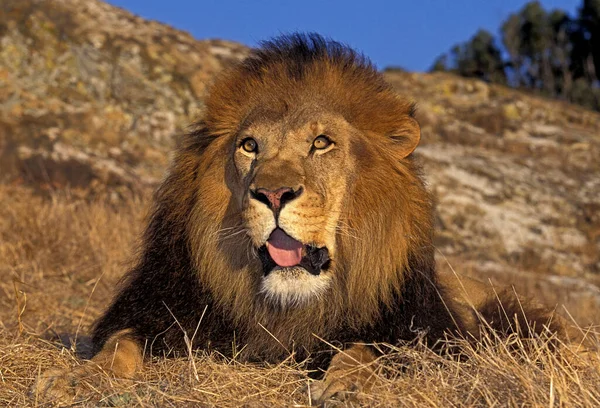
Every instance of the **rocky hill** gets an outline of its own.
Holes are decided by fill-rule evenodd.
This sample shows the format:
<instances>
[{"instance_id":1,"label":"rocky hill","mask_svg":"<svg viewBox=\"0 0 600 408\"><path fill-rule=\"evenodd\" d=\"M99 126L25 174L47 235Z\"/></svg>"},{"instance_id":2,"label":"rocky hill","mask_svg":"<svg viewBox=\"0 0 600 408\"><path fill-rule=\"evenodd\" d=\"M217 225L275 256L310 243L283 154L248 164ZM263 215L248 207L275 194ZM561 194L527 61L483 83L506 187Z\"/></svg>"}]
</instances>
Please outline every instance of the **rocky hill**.
<instances>
[{"instance_id":1,"label":"rocky hill","mask_svg":"<svg viewBox=\"0 0 600 408\"><path fill-rule=\"evenodd\" d=\"M177 138L200 112L206 86L220 69L247 54L245 46L221 40L198 41L185 33L156 22L147 21L97 0L4 0L0 6L0 180L6 184L20 184L41 192L68 189L75 198L105 195L117 203L121 196L150 190L160 179ZM519 291L533 294L551 304L563 304L584 323L600 323L600 239L600 115L572 105L536 98L502 87L443 74L415 74L389 70L385 75L398 91L417 100L424 141L416 153L424 162L427 179L436 198L438 227L437 243L440 268L514 284Z\"/></svg>"},{"instance_id":2,"label":"rocky hill","mask_svg":"<svg viewBox=\"0 0 600 408\"><path fill-rule=\"evenodd\" d=\"M551 305L565 305L570 312L588 322L600 323L600 181L600 114L573 105L537 98L504 87L444 74L409 74L389 71L386 76L399 92L412 97L420 103L418 112L423 134L423 143L416 151L423 160L428 180L437 200L439 267L511 284L521 292L529 293Z\"/></svg>"},{"instance_id":3,"label":"rocky hill","mask_svg":"<svg viewBox=\"0 0 600 408\"><path fill-rule=\"evenodd\" d=\"M17 175L24 182L46 188L69 187L79 194L99 193L109 187L114 191L132 190L155 183L160 177L167 162L167 152L172 148L174 137L190 123L201 107L206 85L224 65L245 55L248 49L240 45L220 40L197 41L188 34L159 23L141 19L123 10L95 0L3 0L0 9L0 169L6 178Z\"/></svg>"}]
</instances>

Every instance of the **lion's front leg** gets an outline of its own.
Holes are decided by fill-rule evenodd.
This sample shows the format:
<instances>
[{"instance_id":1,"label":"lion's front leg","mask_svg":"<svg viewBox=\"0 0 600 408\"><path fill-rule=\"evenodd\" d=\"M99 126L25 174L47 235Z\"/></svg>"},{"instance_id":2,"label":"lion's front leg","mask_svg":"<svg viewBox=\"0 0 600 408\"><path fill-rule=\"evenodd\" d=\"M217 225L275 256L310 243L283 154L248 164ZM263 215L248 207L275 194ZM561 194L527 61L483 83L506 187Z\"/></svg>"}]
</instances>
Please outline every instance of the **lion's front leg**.
<instances>
[{"instance_id":1,"label":"lion's front leg","mask_svg":"<svg viewBox=\"0 0 600 408\"><path fill-rule=\"evenodd\" d=\"M90 380L103 371L111 374L119 378L131 379L142 366L143 362L142 348L132 336L128 330L122 330L112 335L97 354L89 361L71 370L53 369L41 374L32 388L31 392L33 397L42 401L51 401L64 404L72 403L77 394L81 383L86 380Z\"/></svg>"},{"instance_id":2,"label":"lion's front leg","mask_svg":"<svg viewBox=\"0 0 600 408\"><path fill-rule=\"evenodd\" d=\"M313 382L309 389L311 401L317 404L323 403L327 400L333 398L343 400L356 394L361 391L368 391L373 384L376 377L376 357L374 353L368 346L362 345L355 345L345 350L340 352L334 356L325 374L323 380Z\"/></svg>"}]
</instances>

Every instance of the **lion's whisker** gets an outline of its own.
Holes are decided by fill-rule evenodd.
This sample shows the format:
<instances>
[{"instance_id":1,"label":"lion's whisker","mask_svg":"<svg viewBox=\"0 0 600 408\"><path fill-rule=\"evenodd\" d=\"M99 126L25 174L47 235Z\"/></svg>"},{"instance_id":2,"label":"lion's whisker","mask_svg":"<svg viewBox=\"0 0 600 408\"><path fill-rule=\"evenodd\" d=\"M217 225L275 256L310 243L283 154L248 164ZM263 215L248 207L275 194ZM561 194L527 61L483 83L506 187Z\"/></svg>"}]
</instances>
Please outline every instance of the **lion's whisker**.
<instances>
[{"instance_id":1,"label":"lion's whisker","mask_svg":"<svg viewBox=\"0 0 600 408\"><path fill-rule=\"evenodd\" d=\"M239 229L241 230L229 234L221 235L219 238L220 241L223 241L247 232L248 231L244 228L245 229Z\"/></svg>"}]
</instances>

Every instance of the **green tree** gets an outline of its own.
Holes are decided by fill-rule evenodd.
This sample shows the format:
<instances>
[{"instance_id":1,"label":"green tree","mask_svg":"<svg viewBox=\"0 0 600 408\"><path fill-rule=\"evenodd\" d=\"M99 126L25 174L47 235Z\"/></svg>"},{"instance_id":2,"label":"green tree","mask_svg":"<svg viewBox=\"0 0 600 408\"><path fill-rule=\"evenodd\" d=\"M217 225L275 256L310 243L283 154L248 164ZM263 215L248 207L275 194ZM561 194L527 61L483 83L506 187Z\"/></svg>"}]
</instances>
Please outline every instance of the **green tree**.
<instances>
[{"instance_id":1,"label":"green tree","mask_svg":"<svg viewBox=\"0 0 600 408\"><path fill-rule=\"evenodd\" d=\"M582 48L586 51L584 69L589 80L593 82L600 78L600 0L584 0L579 12L580 25L582 33L582 41L588 42Z\"/></svg>"},{"instance_id":2,"label":"green tree","mask_svg":"<svg viewBox=\"0 0 600 408\"><path fill-rule=\"evenodd\" d=\"M468 42L456 45L451 50L449 55L442 55L436 60L432 69L437 70L441 70L452 71L462 76L479 78L486 81L502 83L506 83L506 76L504 70L504 63L500 49L496 44L495 40L492 34L485 30L479 30Z\"/></svg>"},{"instance_id":3,"label":"green tree","mask_svg":"<svg viewBox=\"0 0 600 408\"><path fill-rule=\"evenodd\" d=\"M534 1L526 4L520 12L521 24L521 43L520 54L525 57L530 88L543 89L550 94L554 88L554 80L548 51L551 43L551 31L548 21L547 13L538 1Z\"/></svg>"},{"instance_id":4,"label":"green tree","mask_svg":"<svg viewBox=\"0 0 600 408\"><path fill-rule=\"evenodd\" d=\"M438 56L430 69L431 72L443 71L447 71L449 70L448 63L448 56L445 54L441 54L443 55Z\"/></svg>"},{"instance_id":5,"label":"green tree","mask_svg":"<svg viewBox=\"0 0 600 408\"><path fill-rule=\"evenodd\" d=\"M476 76L489 81L499 83L506 83L506 77L504 69L504 63L502 59L502 54L500 49L497 45L493 35L484 30L479 30L471 40L469 46L470 51L476 67Z\"/></svg>"},{"instance_id":6,"label":"green tree","mask_svg":"<svg viewBox=\"0 0 600 408\"><path fill-rule=\"evenodd\" d=\"M480 78L489 81L527 89L550 96L559 97L600 111L600 0L583 0L576 17L572 17L562 10L555 9L549 12L544 9L538 0L526 4L517 12L509 15L500 28L501 47L497 46L495 38L487 31L481 29L467 42L455 46L447 53L437 58L431 70L444 70L454 72L463 76ZM503 50L508 58L503 60Z\"/></svg>"},{"instance_id":7,"label":"green tree","mask_svg":"<svg viewBox=\"0 0 600 408\"><path fill-rule=\"evenodd\" d=\"M552 32L552 41L551 45L550 56L553 66L553 74L555 78L554 82L556 87L555 90L556 94L566 99L570 99L573 83L573 77L571 71L571 62L570 55L572 46L570 40L571 33L574 27L572 19L563 10L553 10L548 17Z\"/></svg>"},{"instance_id":8,"label":"green tree","mask_svg":"<svg viewBox=\"0 0 600 408\"><path fill-rule=\"evenodd\" d=\"M519 87L521 86L523 81L521 73L523 66L523 62L521 56L521 20L519 15L515 14L511 14L501 27L502 43L510 58L507 64L511 69L512 78L511 82L514 86Z\"/></svg>"}]
</instances>

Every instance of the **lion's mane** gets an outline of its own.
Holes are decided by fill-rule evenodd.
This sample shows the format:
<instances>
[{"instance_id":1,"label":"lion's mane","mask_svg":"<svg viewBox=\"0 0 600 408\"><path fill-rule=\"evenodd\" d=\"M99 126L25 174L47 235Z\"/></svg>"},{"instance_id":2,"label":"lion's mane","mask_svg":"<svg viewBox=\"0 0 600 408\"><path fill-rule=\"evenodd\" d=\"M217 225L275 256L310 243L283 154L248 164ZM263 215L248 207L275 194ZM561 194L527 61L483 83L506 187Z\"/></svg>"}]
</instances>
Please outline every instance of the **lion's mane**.
<instances>
[{"instance_id":1,"label":"lion's mane","mask_svg":"<svg viewBox=\"0 0 600 408\"><path fill-rule=\"evenodd\" d=\"M443 337L443 331L456 326L448 310L451 305L442 301L434 267L432 204L413 158L396 157L389 143L401 144L407 117L413 117L415 105L398 97L367 59L344 46L315 35L290 35L265 43L247 59L223 73L211 87L202 118L180 144L168 174L155 196L153 212L143 238L143 248L138 263L128 274L121 291L108 311L95 327L94 346L98 351L111 332L128 327L154 352L183 349L184 333L199 347L209 347L231 354L233 342L245 347L248 358L278 359L294 349L300 356L319 350L324 344L320 339L342 343L357 341L384 341L393 343L400 339L411 339L420 328L433 340ZM238 221L231 209L234 198L228 188L231 137L255 114L277 116L316 98L367 136L366 143L353 145L352 154L357 162L356 175L341 215L342 230L338 235L333 286L326 297L297 308L282 309L261 301L257 295L257 278L261 272L244 238L219 240L219 232L235 226Z\"/></svg>"}]
</instances>

